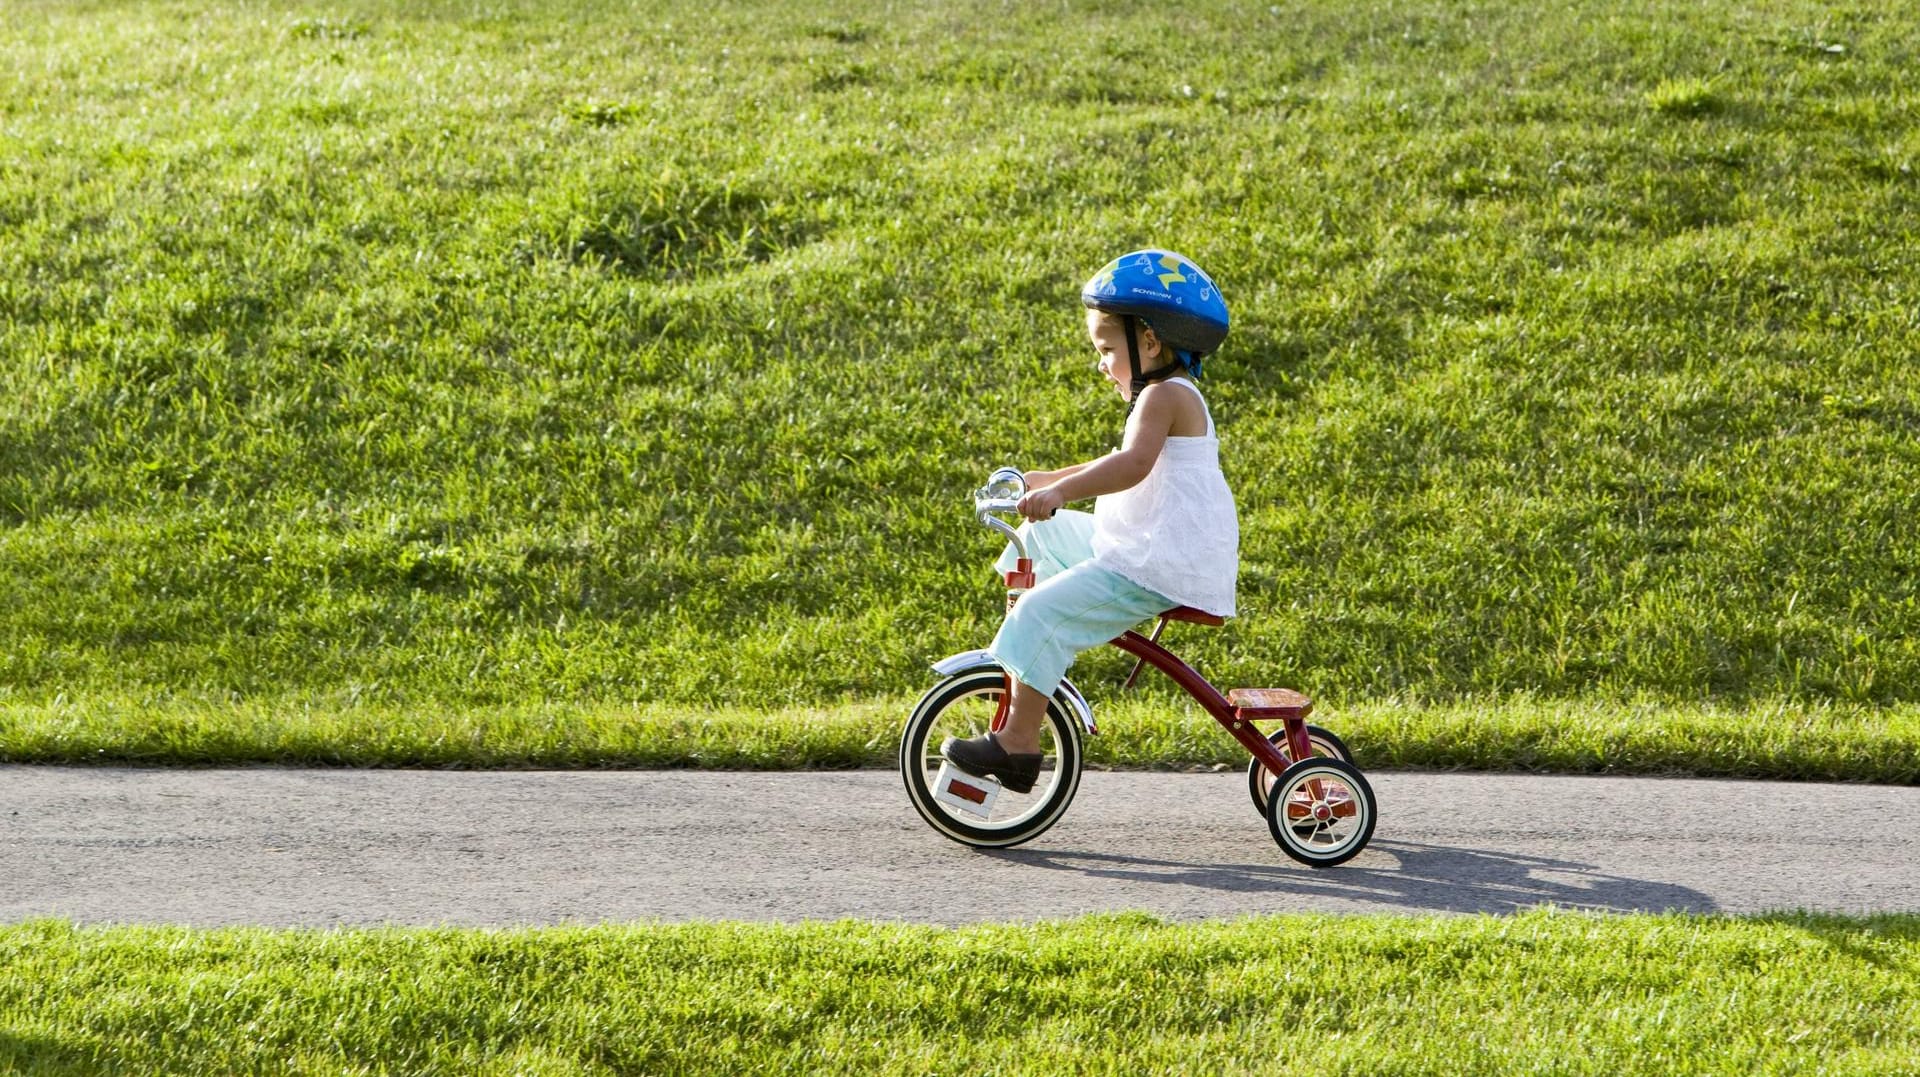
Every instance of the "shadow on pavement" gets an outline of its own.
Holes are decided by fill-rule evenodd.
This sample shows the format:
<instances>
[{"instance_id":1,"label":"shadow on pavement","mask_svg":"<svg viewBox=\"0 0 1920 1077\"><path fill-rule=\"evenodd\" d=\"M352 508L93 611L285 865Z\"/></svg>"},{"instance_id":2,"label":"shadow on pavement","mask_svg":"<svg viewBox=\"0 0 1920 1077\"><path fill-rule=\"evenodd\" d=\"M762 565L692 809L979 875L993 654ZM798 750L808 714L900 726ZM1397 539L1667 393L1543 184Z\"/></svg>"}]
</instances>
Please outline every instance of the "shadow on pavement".
<instances>
[{"instance_id":1,"label":"shadow on pavement","mask_svg":"<svg viewBox=\"0 0 1920 1077\"><path fill-rule=\"evenodd\" d=\"M1347 899L1392 910L1503 913L1540 905L1611 912L1717 912L1717 904L1704 893L1678 885L1606 874L1585 863L1407 842L1374 842L1364 854L1340 868L1315 869L1289 862L1273 864L1198 863L1106 853L1027 849L1005 850L987 854L1010 863L1127 881L1250 893L1285 893Z\"/></svg>"}]
</instances>

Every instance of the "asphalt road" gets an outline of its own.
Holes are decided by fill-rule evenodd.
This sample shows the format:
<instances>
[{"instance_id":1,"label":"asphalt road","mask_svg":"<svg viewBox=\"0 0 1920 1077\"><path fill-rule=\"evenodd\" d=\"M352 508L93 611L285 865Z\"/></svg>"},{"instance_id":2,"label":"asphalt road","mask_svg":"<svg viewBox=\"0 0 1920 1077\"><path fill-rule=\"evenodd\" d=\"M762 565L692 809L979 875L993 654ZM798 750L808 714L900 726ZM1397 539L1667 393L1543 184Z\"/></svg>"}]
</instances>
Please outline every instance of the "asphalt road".
<instances>
[{"instance_id":1,"label":"asphalt road","mask_svg":"<svg viewBox=\"0 0 1920 1077\"><path fill-rule=\"evenodd\" d=\"M1371 847L1344 867L1315 871L1285 858L1254 811L1241 774L1089 773L1064 820L1026 847L978 852L944 840L917 818L893 772L778 773L357 771L262 768L219 770L0 767L0 922L52 915L87 922L300 926L403 924L517 925L617 921L868 919L951 924L1064 917L1099 910L1141 909L1175 920L1283 912L1500 913L1541 904L1614 911L1920 911L1920 787L1627 778L1371 773L1382 815Z\"/></svg>"}]
</instances>

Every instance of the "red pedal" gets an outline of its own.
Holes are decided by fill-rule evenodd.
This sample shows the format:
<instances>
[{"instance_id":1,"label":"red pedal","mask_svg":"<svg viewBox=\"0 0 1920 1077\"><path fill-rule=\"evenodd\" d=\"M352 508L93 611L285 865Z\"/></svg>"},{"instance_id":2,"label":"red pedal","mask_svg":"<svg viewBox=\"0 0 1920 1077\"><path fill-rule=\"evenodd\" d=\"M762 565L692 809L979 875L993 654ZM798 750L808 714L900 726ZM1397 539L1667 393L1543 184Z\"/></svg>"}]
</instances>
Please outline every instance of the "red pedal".
<instances>
[{"instance_id":1,"label":"red pedal","mask_svg":"<svg viewBox=\"0 0 1920 1077\"><path fill-rule=\"evenodd\" d=\"M991 818L995 801L1002 789L998 782L973 777L953 767L950 762L943 760L934 782L934 796L937 801L982 819Z\"/></svg>"}]
</instances>

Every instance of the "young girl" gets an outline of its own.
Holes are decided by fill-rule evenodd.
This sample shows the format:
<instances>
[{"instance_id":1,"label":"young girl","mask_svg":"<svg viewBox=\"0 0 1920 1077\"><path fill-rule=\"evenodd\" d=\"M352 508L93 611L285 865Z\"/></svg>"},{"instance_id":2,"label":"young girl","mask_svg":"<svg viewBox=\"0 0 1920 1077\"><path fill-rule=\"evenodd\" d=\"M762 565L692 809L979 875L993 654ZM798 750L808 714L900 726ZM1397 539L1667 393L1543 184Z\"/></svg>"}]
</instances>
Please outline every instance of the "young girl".
<instances>
[{"instance_id":1,"label":"young girl","mask_svg":"<svg viewBox=\"0 0 1920 1077\"><path fill-rule=\"evenodd\" d=\"M1030 791L1042 766L1039 735L1048 702L1075 656L1166 610L1183 605L1226 617L1234 612L1238 530L1234 504L1218 463L1218 443L1209 410L1192 380L1228 331L1228 310L1212 282L1191 260L1164 250L1142 250L1123 255L1090 279L1080 292L1099 369L1131 405L1121 448L1098 459L1052 471L1027 472L1028 492L1018 505L1038 582L1010 610L989 651L1016 682L1007 724L1001 731L965 740L949 738L940 749L947 759L975 776L994 777L1012 792ZM1095 513L1058 512L1065 503L1098 495ZM1012 569L1010 549L1000 567Z\"/></svg>"}]
</instances>

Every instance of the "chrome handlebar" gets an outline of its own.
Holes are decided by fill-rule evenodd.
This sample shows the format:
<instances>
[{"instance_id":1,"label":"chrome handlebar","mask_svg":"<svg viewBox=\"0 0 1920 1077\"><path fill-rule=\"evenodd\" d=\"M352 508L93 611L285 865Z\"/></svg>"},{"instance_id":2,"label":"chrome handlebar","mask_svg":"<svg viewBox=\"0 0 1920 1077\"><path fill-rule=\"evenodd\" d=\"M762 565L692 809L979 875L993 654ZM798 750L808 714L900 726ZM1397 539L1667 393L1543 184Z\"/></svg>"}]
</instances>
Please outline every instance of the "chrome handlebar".
<instances>
[{"instance_id":1,"label":"chrome handlebar","mask_svg":"<svg viewBox=\"0 0 1920 1077\"><path fill-rule=\"evenodd\" d=\"M1013 467L1001 467L991 473L986 485L975 491L973 496L976 519L981 523L1005 535L1016 550L1018 557L1024 559L1028 556L1025 544L1016 528L994 514L1016 512L1019 501L1028 492L1023 473Z\"/></svg>"}]
</instances>

